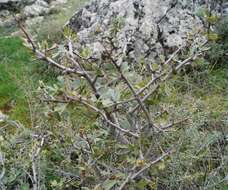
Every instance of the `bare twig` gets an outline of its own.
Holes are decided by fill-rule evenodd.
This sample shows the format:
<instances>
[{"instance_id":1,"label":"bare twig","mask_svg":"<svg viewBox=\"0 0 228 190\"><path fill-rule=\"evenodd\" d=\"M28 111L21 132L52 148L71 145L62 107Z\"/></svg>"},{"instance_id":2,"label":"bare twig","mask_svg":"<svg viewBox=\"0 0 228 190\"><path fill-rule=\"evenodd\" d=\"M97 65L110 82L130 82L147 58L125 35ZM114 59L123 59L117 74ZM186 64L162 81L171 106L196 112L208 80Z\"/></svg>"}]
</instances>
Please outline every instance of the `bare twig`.
<instances>
[{"instance_id":1,"label":"bare twig","mask_svg":"<svg viewBox=\"0 0 228 190\"><path fill-rule=\"evenodd\" d=\"M119 188L119 190L123 190L128 183L136 178L141 175L153 165L159 162L165 158L165 157L169 156L172 152L173 151L169 151L163 154L163 155L159 157L155 160L151 162L144 167L138 171L134 173L130 173L125 180L121 185Z\"/></svg>"},{"instance_id":2,"label":"bare twig","mask_svg":"<svg viewBox=\"0 0 228 190\"><path fill-rule=\"evenodd\" d=\"M32 164L33 180L33 190L38 190L39 188L39 184L37 170L37 160L41 151L41 147L42 148L44 143L45 137L42 137L41 141L36 150L36 151L33 152L31 156Z\"/></svg>"},{"instance_id":3,"label":"bare twig","mask_svg":"<svg viewBox=\"0 0 228 190\"><path fill-rule=\"evenodd\" d=\"M4 161L4 157L2 153L0 151L0 165L2 166L2 170L0 174L0 183L1 181L5 175L6 170L5 169Z\"/></svg>"},{"instance_id":4,"label":"bare twig","mask_svg":"<svg viewBox=\"0 0 228 190\"><path fill-rule=\"evenodd\" d=\"M16 22L17 22L19 27L25 36L28 41L29 45L30 43L32 47L32 50L37 56L38 57L46 61L50 64L56 67L61 70L65 73L73 73L77 74L81 76L84 76L84 73L71 68L66 67L58 63L54 60L46 55L46 54L39 50L38 49L34 42L34 41L31 36L26 30L19 20L18 20L16 16L15 18Z\"/></svg>"},{"instance_id":5,"label":"bare twig","mask_svg":"<svg viewBox=\"0 0 228 190\"><path fill-rule=\"evenodd\" d=\"M168 125L160 127L163 129L164 130L165 130L177 125L181 124L187 121L188 121L189 118L186 118L184 119L170 123Z\"/></svg>"}]
</instances>

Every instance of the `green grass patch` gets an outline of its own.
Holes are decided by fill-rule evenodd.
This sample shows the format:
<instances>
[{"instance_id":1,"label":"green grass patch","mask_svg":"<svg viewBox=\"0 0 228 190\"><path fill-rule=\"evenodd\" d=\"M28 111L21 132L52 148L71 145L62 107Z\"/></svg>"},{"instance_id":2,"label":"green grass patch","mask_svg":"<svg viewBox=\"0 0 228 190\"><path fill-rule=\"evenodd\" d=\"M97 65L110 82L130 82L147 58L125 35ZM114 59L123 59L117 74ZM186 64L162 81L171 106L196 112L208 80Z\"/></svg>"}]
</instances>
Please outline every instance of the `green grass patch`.
<instances>
[{"instance_id":1,"label":"green grass patch","mask_svg":"<svg viewBox=\"0 0 228 190\"><path fill-rule=\"evenodd\" d=\"M47 81L51 81L51 77L45 76L45 72L41 71L40 66L40 62L36 61L29 50L23 46L23 43L21 39L17 37L13 37L7 38L2 37L0 40L0 110L6 114L10 115L12 119L17 120L26 125L29 125L29 113L28 104L29 96L32 95L33 91L37 87L39 79L43 79Z\"/></svg>"},{"instance_id":2,"label":"green grass patch","mask_svg":"<svg viewBox=\"0 0 228 190\"><path fill-rule=\"evenodd\" d=\"M87 2L89 2L89 0L67 0L69 1L65 4L59 7L57 6L55 11L50 15L45 16L44 22L42 22L42 25L38 24L40 25L35 24L30 27L32 34L36 36L39 42L45 39L49 42L60 42L62 39L62 31L64 26L80 7L81 7Z\"/></svg>"},{"instance_id":3,"label":"green grass patch","mask_svg":"<svg viewBox=\"0 0 228 190\"><path fill-rule=\"evenodd\" d=\"M15 119L20 119L20 121L27 122L28 118L26 117L27 113L26 104L26 99L23 93L23 90L18 86L20 82L24 76L23 70L26 66L26 63L29 63L30 56L27 50L23 46L21 41L17 38L1 38L0 41L0 109L7 114L16 115ZM20 114L16 111L20 106L20 110L24 110Z\"/></svg>"},{"instance_id":4,"label":"green grass patch","mask_svg":"<svg viewBox=\"0 0 228 190\"><path fill-rule=\"evenodd\" d=\"M215 122L221 123L226 120L226 116L228 107L228 68L226 65L225 67L212 70L212 71L207 70L204 74L197 72L183 75L172 79L167 82L161 91L162 98L166 105L173 105L176 109L183 110L187 113L187 117L198 117L202 116L201 120L206 119L210 123Z\"/></svg>"}]
</instances>

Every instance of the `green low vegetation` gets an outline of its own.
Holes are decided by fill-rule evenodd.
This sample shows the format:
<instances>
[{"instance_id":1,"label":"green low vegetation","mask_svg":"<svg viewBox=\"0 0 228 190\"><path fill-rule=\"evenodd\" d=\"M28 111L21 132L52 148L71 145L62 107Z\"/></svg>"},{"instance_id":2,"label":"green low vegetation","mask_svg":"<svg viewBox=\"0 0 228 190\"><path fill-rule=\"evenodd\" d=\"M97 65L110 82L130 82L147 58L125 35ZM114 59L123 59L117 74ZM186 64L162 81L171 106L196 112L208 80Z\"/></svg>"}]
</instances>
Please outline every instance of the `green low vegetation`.
<instances>
[{"instance_id":1,"label":"green low vegetation","mask_svg":"<svg viewBox=\"0 0 228 190\"><path fill-rule=\"evenodd\" d=\"M30 76L35 74L35 68L37 67L34 65L39 63L34 61L33 62L32 54L23 45L21 39L15 37L11 38L7 38L1 37L0 40L0 100L0 110L6 114L9 114L13 119L18 120L24 124L28 124L29 122L28 97L27 97L28 83L32 87L37 80L38 75L33 78Z\"/></svg>"},{"instance_id":2,"label":"green low vegetation","mask_svg":"<svg viewBox=\"0 0 228 190\"><path fill-rule=\"evenodd\" d=\"M68 0L68 2L67 4L60 7L57 7L55 11L55 14L49 15L44 18L44 21L40 27L40 25L38 26L35 24L31 26L31 31L33 35L37 37L38 41L47 40L53 42L60 42L62 38L62 33L63 27L68 21L78 8L79 8L87 2L89 1L87 0Z\"/></svg>"}]
</instances>

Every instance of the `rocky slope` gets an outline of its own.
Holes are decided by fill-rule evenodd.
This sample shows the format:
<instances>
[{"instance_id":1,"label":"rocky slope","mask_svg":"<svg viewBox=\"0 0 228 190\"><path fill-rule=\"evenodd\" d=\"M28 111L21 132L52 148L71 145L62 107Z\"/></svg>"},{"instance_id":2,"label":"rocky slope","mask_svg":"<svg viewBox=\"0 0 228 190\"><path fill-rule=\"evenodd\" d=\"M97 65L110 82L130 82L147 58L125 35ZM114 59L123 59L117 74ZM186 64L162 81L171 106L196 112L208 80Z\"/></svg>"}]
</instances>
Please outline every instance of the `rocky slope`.
<instances>
[{"instance_id":1,"label":"rocky slope","mask_svg":"<svg viewBox=\"0 0 228 190\"><path fill-rule=\"evenodd\" d=\"M29 20L27 19L35 18L46 15L51 13L54 12L57 6L67 2L67 0L0 0L0 26L6 27L13 24L14 20L12 17L12 13L17 15L23 18ZM41 21L43 19L37 18Z\"/></svg>"},{"instance_id":2,"label":"rocky slope","mask_svg":"<svg viewBox=\"0 0 228 190\"><path fill-rule=\"evenodd\" d=\"M117 35L119 50L135 62L138 62L143 59L150 63L158 60L161 55L166 55L167 51L172 50L187 43L187 40L189 36L197 34L202 28L202 21L193 14L196 8L205 4L205 0L187 0L185 1L171 0L94 0L75 14L71 19L68 24L72 29L73 31L77 32L80 42L84 46L89 47L97 58L101 55L102 49L100 42L101 38L110 34L110 30L118 21L121 27Z\"/></svg>"}]
</instances>

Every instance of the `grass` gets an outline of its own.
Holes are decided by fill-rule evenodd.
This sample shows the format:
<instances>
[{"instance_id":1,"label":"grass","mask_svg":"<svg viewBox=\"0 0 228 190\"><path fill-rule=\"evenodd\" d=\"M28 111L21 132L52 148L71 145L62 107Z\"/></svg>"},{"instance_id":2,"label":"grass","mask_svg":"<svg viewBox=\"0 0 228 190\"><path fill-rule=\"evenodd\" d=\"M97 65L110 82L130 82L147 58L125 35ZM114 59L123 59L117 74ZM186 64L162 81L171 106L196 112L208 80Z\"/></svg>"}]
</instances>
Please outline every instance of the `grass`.
<instances>
[{"instance_id":1,"label":"grass","mask_svg":"<svg viewBox=\"0 0 228 190\"><path fill-rule=\"evenodd\" d=\"M62 31L63 27L67 22L74 14L76 10L84 5L89 0L68 0L68 3L59 8L57 6L55 13L56 14L49 15L45 17L44 22L41 23L43 24L38 26L36 25L32 25L31 28L31 32L35 35L36 35L38 40L41 41L44 39L48 40L50 42L57 42L61 41L62 37Z\"/></svg>"},{"instance_id":2,"label":"grass","mask_svg":"<svg viewBox=\"0 0 228 190\"><path fill-rule=\"evenodd\" d=\"M52 76L50 77L46 76L40 72L40 62L35 61L31 53L28 49L24 47L21 39L17 37L1 37L0 40L0 110L4 113L8 115L15 120L19 120L22 124L29 125L29 111L28 106L29 96L32 96L33 90L37 87L38 81L42 79L48 81L52 81Z\"/></svg>"},{"instance_id":3,"label":"grass","mask_svg":"<svg viewBox=\"0 0 228 190\"><path fill-rule=\"evenodd\" d=\"M28 116L27 118L28 113L25 94L20 86L22 82L25 75L25 70L27 70L30 63L30 55L28 51L23 47L20 39L16 38L1 38L0 41L0 109L6 114L10 114L14 119L22 121L24 124L28 122Z\"/></svg>"},{"instance_id":4,"label":"grass","mask_svg":"<svg viewBox=\"0 0 228 190\"><path fill-rule=\"evenodd\" d=\"M173 102L181 106L181 101L179 103L176 101L180 100L185 100L184 96L190 97L196 101L200 100L209 105L208 109L214 111L217 107L221 110L227 109L228 103L228 65L211 71L207 69L201 72L194 72L193 70L194 75L187 74L183 76L178 76L174 79L169 81L167 85L169 89L168 91L171 91L173 96L168 96L168 102Z\"/></svg>"}]
</instances>

